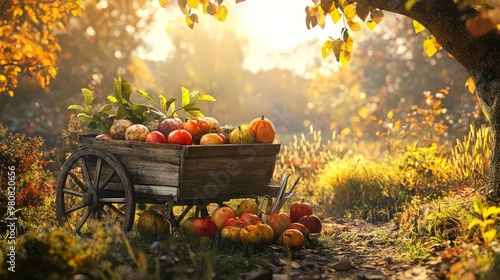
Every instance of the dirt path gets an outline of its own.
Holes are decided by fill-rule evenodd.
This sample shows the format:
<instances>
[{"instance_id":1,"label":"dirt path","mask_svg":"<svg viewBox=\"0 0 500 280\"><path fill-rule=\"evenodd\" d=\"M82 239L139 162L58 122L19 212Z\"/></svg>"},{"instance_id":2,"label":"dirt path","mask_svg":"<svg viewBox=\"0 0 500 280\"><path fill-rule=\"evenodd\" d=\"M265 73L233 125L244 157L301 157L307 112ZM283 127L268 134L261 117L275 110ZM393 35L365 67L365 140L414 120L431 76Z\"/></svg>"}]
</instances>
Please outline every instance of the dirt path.
<instances>
[{"instance_id":1,"label":"dirt path","mask_svg":"<svg viewBox=\"0 0 500 280\"><path fill-rule=\"evenodd\" d=\"M277 249L273 259L265 269L242 275L241 279L271 279L275 280L286 279L399 279L425 280L444 279L446 272L440 272L442 264L426 264L420 265L401 262L395 259L394 245L379 237L385 234L389 236L397 233L391 223L380 225L375 225L364 222L339 224L332 221L324 221L324 233L334 237L333 241L334 249L317 246L309 246L303 249L289 253Z\"/></svg>"}]
</instances>

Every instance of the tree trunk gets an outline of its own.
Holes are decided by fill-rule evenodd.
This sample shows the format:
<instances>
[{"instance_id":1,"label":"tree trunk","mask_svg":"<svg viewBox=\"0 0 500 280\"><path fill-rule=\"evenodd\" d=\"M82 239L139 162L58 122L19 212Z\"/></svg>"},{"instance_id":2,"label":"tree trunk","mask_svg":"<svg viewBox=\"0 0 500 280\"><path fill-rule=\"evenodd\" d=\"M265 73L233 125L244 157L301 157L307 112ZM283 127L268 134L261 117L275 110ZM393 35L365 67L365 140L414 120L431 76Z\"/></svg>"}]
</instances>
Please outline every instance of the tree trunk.
<instances>
[{"instance_id":1,"label":"tree trunk","mask_svg":"<svg viewBox=\"0 0 500 280\"><path fill-rule=\"evenodd\" d=\"M496 29L480 37L473 37L468 31L465 25L464 17L476 15L477 11L473 9L459 10L457 6L453 0L421 0L414 5L411 10L406 10L404 6L407 0L361 0L357 2L384 10L407 16L417 21L423 25L435 36L438 43L459 62L468 71L476 86L476 94L479 98L484 111L489 115L493 136L492 154L490 160L490 168L486 193L489 198L498 202L500 198L500 102L499 98L500 94L500 31Z\"/></svg>"}]
</instances>

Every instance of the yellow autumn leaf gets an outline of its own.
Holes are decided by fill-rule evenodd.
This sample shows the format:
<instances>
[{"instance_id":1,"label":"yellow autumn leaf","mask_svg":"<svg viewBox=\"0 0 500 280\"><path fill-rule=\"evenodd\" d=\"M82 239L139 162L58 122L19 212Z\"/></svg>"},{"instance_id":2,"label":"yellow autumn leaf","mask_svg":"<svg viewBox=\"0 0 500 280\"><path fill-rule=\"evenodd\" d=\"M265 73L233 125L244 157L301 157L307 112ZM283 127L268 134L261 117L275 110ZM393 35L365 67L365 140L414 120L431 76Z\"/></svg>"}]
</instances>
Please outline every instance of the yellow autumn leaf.
<instances>
[{"instance_id":1,"label":"yellow autumn leaf","mask_svg":"<svg viewBox=\"0 0 500 280\"><path fill-rule=\"evenodd\" d=\"M425 28L422 24L421 24L415 20L413 20L413 24L415 29L415 32L418 33L426 29Z\"/></svg>"},{"instance_id":2,"label":"yellow autumn leaf","mask_svg":"<svg viewBox=\"0 0 500 280\"><path fill-rule=\"evenodd\" d=\"M344 50L340 52L340 63L345 67L347 66L349 62L351 57L351 53L347 51Z\"/></svg>"},{"instance_id":3,"label":"yellow autumn leaf","mask_svg":"<svg viewBox=\"0 0 500 280\"><path fill-rule=\"evenodd\" d=\"M14 97L14 91L11 90L10 89L8 93L10 97Z\"/></svg>"},{"instance_id":4,"label":"yellow autumn leaf","mask_svg":"<svg viewBox=\"0 0 500 280\"><path fill-rule=\"evenodd\" d=\"M159 3L161 7L166 8L167 8L170 0L159 0Z\"/></svg>"},{"instance_id":5,"label":"yellow autumn leaf","mask_svg":"<svg viewBox=\"0 0 500 280\"><path fill-rule=\"evenodd\" d=\"M348 25L351 30L357 32L355 31L360 31L361 29L361 24L358 22L351 21L347 22Z\"/></svg>"},{"instance_id":6,"label":"yellow autumn leaf","mask_svg":"<svg viewBox=\"0 0 500 280\"><path fill-rule=\"evenodd\" d=\"M331 55L333 51L332 46L332 42L330 39L323 44L321 51L322 55L323 60L324 59L330 55Z\"/></svg>"},{"instance_id":7,"label":"yellow autumn leaf","mask_svg":"<svg viewBox=\"0 0 500 280\"><path fill-rule=\"evenodd\" d=\"M325 17L324 13L319 13L316 15L317 21L317 25L321 27L323 30L325 26Z\"/></svg>"},{"instance_id":8,"label":"yellow autumn leaf","mask_svg":"<svg viewBox=\"0 0 500 280\"><path fill-rule=\"evenodd\" d=\"M490 229L482 234L482 235L484 242L484 243L489 244L494 240L497 234L497 231L494 229Z\"/></svg>"},{"instance_id":9,"label":"yellow autumn leaf","mask_svg":"<svg viewBox=\"0 0 500 280\"><path fill-rule=\"evenodd\" d=\"M353 40L351 36L348 36L348 37L347 41L342 44L341 49L342 50L344 50L350 53L352 52L353 48Z\"/></svg>"},{"instance_id":10,"label":"yellow autumn leaf","mask_svg":"<svg viewBox=\"0 0 500 280\"><path fill-rule=\"evenodd\" d=\"M466 81L465 85L468 89L471 94L474 94L475 90L475 84L472 78L470 76Z\"/></svg>"},{"instance_id":11,"label":"yellow autumn leaf","mask_svg":"<svg viewBox=\"0 0 500 280\"><path fill-rule=\"evenodd\" d=\"M393 117L393 111L392 110L388 112L387 117L388 119L392 119Z\"/></svg>"},{"instance_id":12,"label":"yellow autumn leaf","mask_svg":"<svg viewBox=\"0 0 500 280\"><path fill-rule=\"evenodd\" d=\"M199 4L198 0L187 0L187 6L191 8L197 9L198 8L198 4Z\"/></svg>"},{"instance_id":13,"label":"yellow autumn leaf","mask_svg":"<svg viewBox=\"0 0 500 280\"><path fill-rule=\"evenodd\" d=\"M218 6L216 14L214 14L214 18L222 22L224 22L227 16L228 11L226 6L223 6L223 5L219 7Z\"/></svg>"},{"instance_id":14,"label":"yellow autumn leaf","mask_svg":"<svg viewBox=\"0 0 500 280\"><path fill-rule=\"evenodd\" d=\"M333 9L329 14L332 19L334 23L337 23L340 19L342 16L342 14L337 10L339 9Z\"/></svg>"},{"instance_id":15,"label":"yellow autumn leaf","mask_svg":"<svg viewBox=\"0 0 500 280\"><path fill-rule=\"evenodd\" d=\"M355 7L352 5L349 5L345 6L343 11L347 21L349 22L354 20L355 16L356 16Z\"/></svg>"},{"instance_id":16,"label":"yellow autumn leaf","mask_svg":"<svg viewBox=\"0 0 500 280\"><path fill-rule=\"evenodd\" d=\"M377 25L377 23L371 20L370 20L366 22L367 27L372 31Z\"/></svg>"},{"instance_id":17,"label":"yellow autumn leaf","mask_svg":"<svg viewBox=\"0 0 500 280\"><path fill-rule=\"evenodd\" d=\"M23 9L20 7L16 7L13 12L13 17L15 17L19 15L20 16L24 15L23 14Z\"/></svg>"},{"instance_id":18,"label":"yellow autumn leaf","mask_svg":"<svg viewBox=\"0 0 500 280\"><path fill-rule=\"evenodd\" d=\"M429 36L423 43L423 48L426 54L430 57L432 57L437 51L437 50L434 43L432 38L429 38L432 36Z\"/></svg>"},{"instance_id":19,"label":"yellow autumn leaf","mask_svg":"<svg viewBox=\"0 0 500 280\"><path fill-rule=\"evenodd\" d=\"M7 81L7 79L5 75L1 74L0 75L0 83L3 83Z\"/></svg>"},{"instance_id":20,"label":"yellow autumn leaf","mask_svg":"<svg viewBox=\"0 0 500 280\"><path fill-rule=\"evenodd\" d=\"M186 16L185 19L186 24L192 29L194 28L194 23L192 19L188 16Z\"/></svg>"}]
</instances>

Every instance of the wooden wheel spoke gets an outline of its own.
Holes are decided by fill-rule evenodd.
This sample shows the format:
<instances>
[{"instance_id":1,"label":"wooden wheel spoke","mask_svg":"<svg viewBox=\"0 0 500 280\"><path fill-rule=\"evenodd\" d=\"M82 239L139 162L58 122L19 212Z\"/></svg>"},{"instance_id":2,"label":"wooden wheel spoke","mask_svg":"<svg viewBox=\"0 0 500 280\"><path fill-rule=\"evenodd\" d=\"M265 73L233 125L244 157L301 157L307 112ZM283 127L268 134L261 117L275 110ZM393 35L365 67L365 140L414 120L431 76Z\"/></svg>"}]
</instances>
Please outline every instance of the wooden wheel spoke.
<instances>
[{"instance_id":1,"label":"wooden wheel spoke","mask_svg":"<svg viewBox=\"0 0 500 280\"><path fill-rule=\"evenodd\" d=\"M122 204L126 203L126 198L122 198L119 197L115 198L103 198L99 199L99 202L106 203L106 204L111 203L118 203Z\"/></svg>"},{"instance_id":2,"label":"wooden wheel spoke","mask_svg":"<svg viewBox=\"0 0 500 280\"><path fill-rule=\"evenodd\" d=\"M122 218L124 218L125 214L122 212L124 211L122 211L112 204L106 204L107 206Z\"/></svg>"},{"instance_id":3,"label":"wooden wheel spoke","mask_svg":"<svg viewBox=\"0 0 500 280\"><path fill-rule=\"evenodd\" d=\"M102 158L97 158L97 160L94 177L93 183L95 191L96 190L97 190L99 186L99 180L102 168Z\"/></svg>"},{"instance_id":4,"label":"wooden wheel spoke","mask_svg":"<svg viewBox=\"0 0 500 280\"><path fill-rule=\"evenodd\" d=\"M83 197L84 194L76 191L65 189L64 188L63 193L72 195L74 196Z\"/></svg>"},{"instance_id":5,"label":"wooden wheel spoke","mask_svg":"<svg viewBox=\"0 0 500 280\"><path fill-rule=\"evenodd\" d=\"M112 171L106 178L100 186L98 186L97 193L99 194L106 186L111 180L116 173L115 169L114 171L113 169Z\"/></svg>"},{"instance_id":6,"label":"wooden wheel spoke","mask_svg":"<svg viewBox=\"0 0 500 280\"><path fill-rule=\"evenodd\" d=\"M88 168L87 163L84 157L80 158L81 163L82 171L84 177L84 181L87 181L89 183L89 187L93 188L93 182L92 184L90 173Z\"/></svg>"},{"instance_id":7,"label":"wooden wheel spoke","mask_svg":"<svg viewBox=\"0 0 500 280\"><path fill-rule=\"evenodd\" d=\"M85 223L88 218L89 217L91 212L90 213L90 209L87 209L87 210L77 225L75 225L75 229L74 231L78 233L79 233L80 230Z\"/></svg>"},{"instance_id":8,"label":"wooden wheel spoke","mask_svg":"<svg viewBox=\"0 0 500 280\"><path fill-rule=\"evenodd\" d=\"M70 208L64 210L65 214L67 214L75 211L87 206L83 203L80 203Z\"/></svg>"},{"instance_id":9,"label":"wooden wheel spoke","mask_svg":"<svg viewBox=\"0 0 500 280\"><path fill-rule=\"evenodd\" d=\"M116 222L111 215L112 214L108 212L110 211L106 211L103 206L103 208L100 211L102 215L106 220L108 223L112 224ZM108 206L109 208L109 205Z\"/></svg>"},{"instance_id":10,"label":"wooden wheel spoke","mask_svg":"<svg viewBox=\"0 0 500 280\"><path fill-rule=\"evenodd\" d=\"M68 174L82 190L83 192L87 192L88 190L88 189L84 184L77 176L76 174L71 171L68 171Z\"/></svg>"}]
</instances>

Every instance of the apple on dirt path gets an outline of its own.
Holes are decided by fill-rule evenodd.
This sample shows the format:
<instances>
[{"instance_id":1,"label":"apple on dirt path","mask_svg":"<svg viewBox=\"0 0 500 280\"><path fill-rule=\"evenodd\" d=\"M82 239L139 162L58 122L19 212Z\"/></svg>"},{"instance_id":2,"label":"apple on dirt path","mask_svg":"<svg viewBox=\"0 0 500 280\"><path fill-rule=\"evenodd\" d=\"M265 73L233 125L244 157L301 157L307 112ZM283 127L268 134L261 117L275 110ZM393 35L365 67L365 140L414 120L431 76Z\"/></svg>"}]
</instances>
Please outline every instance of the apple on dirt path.
<instances>
[{"instance_id":1,"label":"apple on dirt path","mask_svg":"<svg viewBox=\"0 0 500 280\"><path fill-rule=\"evenodd\" d=\"M234 210L231 207L227 206L224 206L217 208L213 211L211 215L211 219L216 225L220 232L221 228L222 230L222 225L227 218L234 218L235 216Z\"/></svg>"},{"instance_id":2,"label":"apple on dirt path","mask_svg":"<svg viewBox=\"0 0 500 280\"><path fill-rule=\"evenodd\" d=\"M261 218L258 215L250 213L243 213L240 218L244 221L245 221L247 225L255 224L260 223L262 222Z\"/></svg>"},{"instance_id":3,"label":"apple on dirt path","mask_svg":"<svg viewBox=\"0 0 500 280\"><path fill-rule=\"evenodd\" d=\"M196 236L214 236L217 232L217 227L213 221L209 218L204 219L202 218L197 218L192 221L191 229L192 233Z\"/></svg>"},{"instance_id":4,"label":"apple on dirt path","mask_svg":"<svg viewBox=\"0 0 500 280\"><path fill-rule=\"evenodd\" d=\"M290 217L287 213L283 212L278 212L280 213L275 213L270 215L267 222L270 225L274 232L275 238L277 238L289 227L292 222Z\"/></svg>"},{"instance_id":5,"label":"apple on dirt path","mask_svg":"<svg viewBox=\"0 0 500 280\"><path fill-rule=\"evenodd\" d=\"M222 228L229 226L243 227L247 225L245 221L237 217L231 217L224 220L224 222L222 224Z\"/></svg>"}]
</instances>

